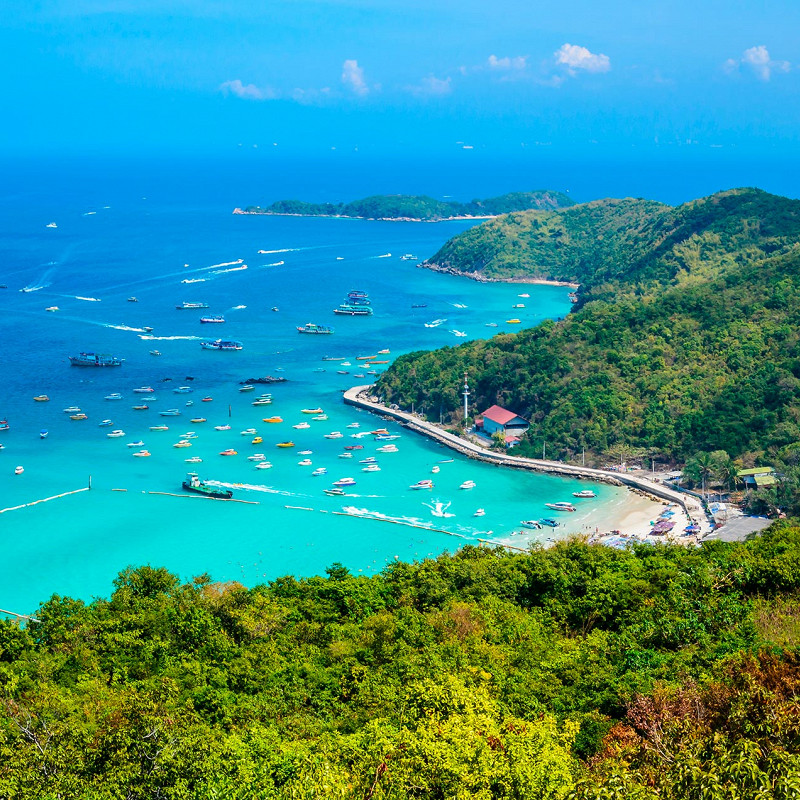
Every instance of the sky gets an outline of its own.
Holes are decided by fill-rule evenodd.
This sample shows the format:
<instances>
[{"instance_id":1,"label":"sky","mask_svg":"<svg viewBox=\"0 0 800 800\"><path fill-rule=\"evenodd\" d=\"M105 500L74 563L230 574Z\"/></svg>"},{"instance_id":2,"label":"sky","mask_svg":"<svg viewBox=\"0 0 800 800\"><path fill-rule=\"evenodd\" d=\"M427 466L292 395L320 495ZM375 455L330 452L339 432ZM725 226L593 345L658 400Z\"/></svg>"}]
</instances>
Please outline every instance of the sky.
<instances>
[{"instance_id":1,"label":"sky","mask_svg":"<svg viewBox=\"0 0 800 800\"><path fill-rule=\"evenodd\" d=\"M433 154L459 148L511 153L524 149L728 148L740 151L789 151L800 143L800 3L795 0L602 0L493 0L129 0L2 0L4 25L0 31L0 59L5 77L1 99L5 124L0 127L1 152L220 152L240 147L279 148L310 153L332 149Z\"/></svg>"}]
</instances>

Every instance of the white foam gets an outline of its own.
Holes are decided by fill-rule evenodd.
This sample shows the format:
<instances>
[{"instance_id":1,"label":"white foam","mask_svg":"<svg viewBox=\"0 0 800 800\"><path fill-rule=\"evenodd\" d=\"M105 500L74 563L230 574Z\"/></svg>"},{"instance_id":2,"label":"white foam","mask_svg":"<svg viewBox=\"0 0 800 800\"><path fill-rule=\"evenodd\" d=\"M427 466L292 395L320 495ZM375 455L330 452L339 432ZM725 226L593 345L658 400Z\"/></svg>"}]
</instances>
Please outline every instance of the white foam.
<instances>
[{"instance_id":1,"label":"white foam","mask_svg":"<svg viewBox=\"0 0 800 800\"><path fill-rule=\"evenodd\" d=\"M75 295L75 299L91 302L101 302L101 299L92 297L76 296Z\"/></svg>"},{"instance_id":2,"label":"white foam","mask_svg":"<svg viewBox=\"0 0 800 800\"><path fill-rule=\"evenodd\" d=\"M257 250L258 254L272 254L290 252L299 251L301 248L282 248L284 249L262 250Z\"/></svg>"},{"instance_id":3,"label":"white foam","mask_svg":"<svg viewBox=\"0 0 800 800\"><path fill-rule=\"evenodd\" d=\"M140 339L149 341L154 340L162 340L160 341L169 340L200 340L201 337L193 336L156 336L148 334L143 334L139 336Z\"/></svg>"},{"instance_id":4,"label":"white foam","mask_svg":"<svg viewBox=\"0 0 800 800\"><path fill-rule=\"evenodd\" d=\"M123 325L116 325L107 323L103 323L103 327L109 328L126 331L139 332L145 332L144 328L140 328Z\"/></svg>"}]
</instances>

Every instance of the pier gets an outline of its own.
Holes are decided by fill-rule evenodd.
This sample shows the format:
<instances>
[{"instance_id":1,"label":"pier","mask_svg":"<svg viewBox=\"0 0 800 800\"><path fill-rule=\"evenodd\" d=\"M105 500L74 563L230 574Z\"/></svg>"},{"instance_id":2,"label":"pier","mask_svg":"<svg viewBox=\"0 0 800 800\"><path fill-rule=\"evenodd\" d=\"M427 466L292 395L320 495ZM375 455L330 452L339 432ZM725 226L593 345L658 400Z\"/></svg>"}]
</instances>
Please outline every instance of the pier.
<instances>
[{"instance_id":1,"label":"pier","mask_svg":"<svg viewBox=\"0 0 800 800\"><path fill-rule=\"evenodd\" d=\"M703 519L704 512L699 501L644 477L628 475L605 470L567 464L563 462L526 458L492 451L457 436L414 414L380 404L371 395L372 385L354 386L343 394L344 403L398 421L406 428L432 439L470 458L505 467L611 484L626 487L660 501L678 504L690 519Z\"/></svg>"}]
</instances>

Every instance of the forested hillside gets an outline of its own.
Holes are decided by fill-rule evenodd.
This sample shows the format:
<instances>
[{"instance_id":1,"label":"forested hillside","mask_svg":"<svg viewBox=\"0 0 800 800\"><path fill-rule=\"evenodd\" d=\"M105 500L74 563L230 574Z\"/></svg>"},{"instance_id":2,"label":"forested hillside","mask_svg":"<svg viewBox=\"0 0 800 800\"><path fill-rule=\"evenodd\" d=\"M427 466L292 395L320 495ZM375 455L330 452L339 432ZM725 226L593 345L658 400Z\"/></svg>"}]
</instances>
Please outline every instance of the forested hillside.
<instances>
[{"instance_id":1,"label":"forested hillside","mask_svg":"<svg viewBox=\"0 0 800 800\"><path fill-rule=\"evenodd\" d=\"M378 195L346 203L311 203L295 200L280 200L266 207L250 206L244 209L246 213L291 214L306 216L335 216L370 219L409 219L433 221L456 217L476 217L493 216L528 209L556 209L573 205L574 201L567 195L559 192L541 190L532 192L517 192L483 200L477 199L468 203L438 200L427 196L403 195Z\"/></svg>"},{"instance_id":2,"label":"forested hillside","mask_svg":"<svg viewBox=\"0 0 800 800\"><path fill-rule=\"evenodd\" d=\"M184 585L163 569L143 567L119 574L112 597L85 603L54 595L27 628L0 621L0 796L7 798L189 798L301 798L585 800L795 799L800 783L800 682L799 638L800 528L779 522L757 540L741 545L709 544L700 549L642 546L626 552L569 542L524 556L469 548L417 564L394 563L377 576L357 577L335 564L324 578L284 578L253 588L211 583L206 575Z\"/></svg>"},{"instance_id":3,"label":"forested hillside","mask_svg":"<svg viewBox=\"0 0 800 800\"><path fill-rule=\"evenodd\" d=\"M568 260L559 244L530 246L532 251L556 253L562 260L552 275L584 281L579 307L560 322L547 322L535 328L427 353L419 352L400 357L378 383L378 393L401 406L422 409L438 419L440 409L460 418L458 387L464 371L468 371L476 410L498 403L510 407L534 423L521 452L540 453L543 439L552 457L575 459L585 447L590 459L603 460L608 450L619 446L647 450L679 461L702 451L724 450L732 457L747 455L751 461L766 453L791 469L797 465L800 433L800 202L740 189L672 209L641 201L598 204L568 210L559 215L566 219L601 219L597 230L588 225L569 250L578 261ZM452 241L445 249L465 248L463 236L487 228L514 227L519 214L493 221Z\"/></svg>"}]
</instances>

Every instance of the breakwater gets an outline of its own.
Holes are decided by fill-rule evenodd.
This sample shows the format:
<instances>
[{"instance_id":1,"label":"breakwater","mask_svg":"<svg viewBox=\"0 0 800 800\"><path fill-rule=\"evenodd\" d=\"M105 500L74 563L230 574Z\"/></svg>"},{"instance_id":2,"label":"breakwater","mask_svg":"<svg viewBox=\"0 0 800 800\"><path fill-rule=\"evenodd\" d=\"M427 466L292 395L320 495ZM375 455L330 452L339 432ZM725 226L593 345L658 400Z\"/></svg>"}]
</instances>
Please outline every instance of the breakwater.
<instances>
[{"instance_id":1,"label":"breakwater","mask_svg":"<svg viewBox=\"0 0 800 800\"><path fill-rule=\"evenodd\" d=\"M468 457L505 467L551 474L623 486L660 501L666 501L681 506L691 519L701 519L704 513L700 503L690 497L643 477L552 461L526 458L495 452L453 434L413 414L397 409L393 409L381 404L370 394L372 385L352 387L344 393L343 398L345 403L400 422L408 429L426 436Z\"/></svg>"}]
</instances>

